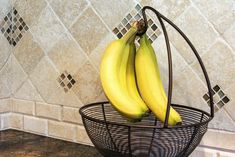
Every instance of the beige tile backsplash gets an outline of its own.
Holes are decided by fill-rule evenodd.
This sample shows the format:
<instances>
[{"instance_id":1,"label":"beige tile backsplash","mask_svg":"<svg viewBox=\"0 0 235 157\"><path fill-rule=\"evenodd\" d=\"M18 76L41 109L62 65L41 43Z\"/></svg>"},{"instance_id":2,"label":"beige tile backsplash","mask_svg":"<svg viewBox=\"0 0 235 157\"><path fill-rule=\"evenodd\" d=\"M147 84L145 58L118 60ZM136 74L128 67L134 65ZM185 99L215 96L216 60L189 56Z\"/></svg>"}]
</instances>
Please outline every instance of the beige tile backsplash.
<instances>
[{"instance_id":1,"label":"beige tile backsplash","mask_svg":"<svg viewBox=\"0 0 235 157\"><path fill-rule=\"evenodd\" d=\"M81 117L78 112L80 107L88 103L106 100L99 79L99 67L103 51L108 43L118 37L111 31L121 23L123 18L135 8L136 4L149 5L157 9L181 28L195 46L201 56L209 75L213 87L218 84L230 100L225 106L215 113L215 117L208 127L212 128L203 140L200 147L208 146L212 147L212 152L205 149L198 150L191 156L215 156L218 151L216 147L235 151L234 144L231 140L235 138L235 109L234 105L235 93L235 42L234 38L235 32L235 0L209 0L205 1L199 0L116 0L109 1L101 0L36 0L0 0L0 119L0 129L13 128L80 143L91 144L83 126ZM204 78L194 55L184 40L171 27L167 26L173 54L174 81L173 102L200 108L208 111L209 107L202 97L207 91ZM17 42L15 46L9 43L6 32L2 33L1 29L4 23L4 17L8 14L15 14L10 10L14 7L29 29L22 32L20 36L11 32ZM165 90L168 86L168 73L166 49L162 33L153 43L158 59ZM226 142L223 148L221 141ZM218 140L215 145L214 139ZM153 21L157 21L154 16Z\"/></svg>"}]
</instances>

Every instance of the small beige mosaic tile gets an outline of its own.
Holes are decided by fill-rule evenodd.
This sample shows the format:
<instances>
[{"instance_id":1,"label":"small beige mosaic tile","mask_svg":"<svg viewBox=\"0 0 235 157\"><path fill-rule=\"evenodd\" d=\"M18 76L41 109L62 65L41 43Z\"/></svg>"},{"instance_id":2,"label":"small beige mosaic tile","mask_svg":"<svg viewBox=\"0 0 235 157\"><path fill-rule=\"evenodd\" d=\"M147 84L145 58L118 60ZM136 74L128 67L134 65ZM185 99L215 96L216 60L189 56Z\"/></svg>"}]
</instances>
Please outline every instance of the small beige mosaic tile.
<instances>
[{"instance_id":1,"label":"small beige mosaic tile","mask_svg":"<svg viewBox=\"0 0 235 157\"><path fill-rule=\"evenodd\" d=\"M87 59L83 51L77 43L72 38L70 34L66 33L65 33L53 47L48 53L48 55L53 62L60 71L61 72L65 72L63 71L67 70L71 73L70 74L74 75L77 71L87 60Z\"/></svg>"},{"instance_id":2,"label":"small beige mosaic tile","mask_svg":"<svg viewBox=\"0 0 235 157\"><path fill-rule=\"evenodd\" d=\"M197 50L199 54L203 54L213 43L218 36L218 35L208 22L194 7L189 7L181 16L175 20L175 24L182 30L191 41ZM181 36L179 34L177 31L173 30L170 26L168 32L169 38L172 43L189 64L196 60L196 59L191 49Z\"/></svg>"},{"instance_id":3,"label":"small beige mosaic tile","mask_svg":"<svg viewBox=\"0 0 235 157\"><path fill-rule=\"evenodd\" d=\"M78 72L74 77L75 81L76 79L76 83L74 86L73 90L79 98L84 104L94 102L102 93L102 89L99 76L98 74L93 67L88 61L83 67L78 70Z\"/></svg>"},{"instance_id":4,"label":"small beige mosaic tile","mask_svg":"<svg viewBox=\"0 0 235 157\"><path fill-rule=\"evenodd\" d=\"M0 48L1 46L0 53L0 69L3 67L9 57L11 51L11 47L6 39L3 35L4 34L0 33Z\"/></svg>"},{"instance_id":5,"label":"small beige mosaic tile","mask_svg":"<svg viewBox=\"0 0 235 157\"><path fill-rule=\"evenodd\" d=\"M23 38L22 39L16 46L13 50L13 53L18 61L21 65L24 70L29 75L36 66L44 55L44 53L43 51L38 44L34 39L31 33L28 31L29 32L25 33Z\"/></svg>"},{"instance_id":6,"label":"small beige mosaic tile","mask_svg":"<svg viewBox=\"0 0 235 157\"><path fill-rule=\"evenodd\" d=\"M41 47L47 52L50 50L59 38L65 31L65 30L61 23L56 16L50 7L47 6L42 12L40 15L40 16L31 27L31 31L33 35Z\"/></svg>"},{"instance_id":7,"label":"small beige mosaic tile","mask_svg":"<svg viewBox=\"0 0 235 157\"><path fill-rule=\"evenodd\" d=\"M174 1L176 0L141 0L141 3L144 7L145 5L150 6L157 10L166 17L170 19L171 20L175 20L180 14L185 11L187 7L189 7L191 3L190 0L180 0Z\"/></svg>"},{"instance_id":8,"label":"small beige mosaic tile","mask_svg":"<svg viewBox=\"0 0 235 157\"><path fill-rule=\"evenodd\" d=\"M31 0L13 0L13 4L16 9L25 21L26 22L28 26L30 26L39 18L41 11L45 8L47 3L46 2L45 0L37 0L39 1Z\"/></svg>"},{"instance_id":9,"label":"small beige mosaic tile","mask_svg":"<svg viewBox=\"0 0 235 157\"><path fill-rule=\"evenodd\" d=\"M212 85L216 85L216 84L220 85L223 89L229 88L234 82L233 79L235 76L235 70L231 67L235 67L235 56L232 52L232 48L231 50L222 39L220 39L202 56L201 56L204 63L210 79ZM193 66L192 66L196 73L198 73L200 77L203 81L205 80L200 68L199 64L193 64ZM229 93L227 93L228 95L229 97Z\"/></svg>"},{"instance_id":10,"label":"small beige mosaic tile","mask_svg":"<svg viewBox=\"0 0 235 157\"><path fill-rule=\"evenodd\" d=\"M111 29L117 24L120 22L127 12L133 8L135 4L135 1L133 0L112 0L112 3L108 2L110 1L102 0L98 0L100 1L94 0L90 0L90 1L92 5L104 21Z\"/></svg>"},{"instance_id":11,"label":"small beige mosaic tile","mask_svg":"<svg viewBox=\"0 0 235 157\"><path fill-rule=\"evenodd\" d=\"M75 20L77 16L79 16L85 7L87 6L88 2L85 0L52 0L50 1L49 1L52 7L66 27L69 27L74 20Z\"/></svg>"},{"instance_id":12,"label":"small beige mosaic tile","mask_svg":"<svg viewBox=\"0 0 235 157\"><path fill-rule=\"evenodd\" d=\"M231 27L224 32L223 36L225 39L234 50L235 51L235 38L234 40L235 32L235 22L234 22ZM233 53L235 54L235 52Z\"/></svg>"},{"instance_id":13,"label":"small beige mosaic tile","mask_svg":"<svg viewBox=\"0 0 235 157\"><path fill-rule=\"evenodd\" d=\"M37 101L42 102L43 100L37 90L34 86L30 80L31 79L27 79L27 81L25 81L21 87L14 93L13 93L15 98L27 100Z\"/></svg>"},{"instance_id":14,"label":"small beige mosaic tile","mask_svg":"<svg viewBox=\"0 0 235 157\"><path fill-rule=\"evenodd\" d=\"M56 92L59 87L59 86L56 80L59 74L53 66L50 61L48 57L44 56L33 71L29 77L33 84L39 92L42 98L46 101L47 101L52 94Z\"/></svg>"},{"instance_id":15,"label":"small beige mosaic tile","mask_svg":"<svg viewBox=\"0 0 235 157\"><path fill-rule=\"evenodd\" d=\"M199 0L194 0L193 2L197 5L202 12L215 27L220 33L222 33L227 29L228 29L235 19L235 7L234 9L235 1L233 0L205 0L207 1Z\"/></svg>"},{"instance_id":16,"label":"small beige mosaic tile","mask_svg":"<svg viewBox=\"0 0 235 157\"><path fill-rule=\"evenodd\" d=\"M87 54L89 54L97 47L99 42L108 34L108 30L100 19L95 13L91 7L88 7L83 13L77 20L70 29L70 31L81 47Z\"/></svg>"}]
</instances>

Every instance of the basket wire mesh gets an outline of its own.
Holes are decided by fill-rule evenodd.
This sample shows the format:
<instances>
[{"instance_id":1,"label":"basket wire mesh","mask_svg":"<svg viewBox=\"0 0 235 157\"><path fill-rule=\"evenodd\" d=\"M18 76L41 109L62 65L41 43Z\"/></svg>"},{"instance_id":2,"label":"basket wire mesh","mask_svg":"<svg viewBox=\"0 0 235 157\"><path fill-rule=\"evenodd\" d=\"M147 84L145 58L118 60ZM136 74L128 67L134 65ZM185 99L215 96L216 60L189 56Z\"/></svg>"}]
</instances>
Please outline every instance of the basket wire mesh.
<instances>
[{"instance_id":1,"label":"basket wire mesh","mask_svg":"<svg viewBox=\"0 0 235 157\"><path fill-rule=\"evenodd\" d=\"M152 113L149 117L144 117L140 122L132 123L128 122L120 113L115 110L109 102L99 102L86 105L81 107L79 111L82 117L83 123L87 133L92 142L102 155L106 157L188 157L200 142L204 134L206 133L209 121L214 117L214 110L212 93L209 78L203 63L198 53L193 45L184 33L172 22L153 8L149 6L145 6L142 10L145 27L145 31L137 33L141 35L147 31L147 20L145 12L147 8L155 13L161 25L165 39L168 56L169 82L168 93L168 101L165 120L164 123L160 122ZM202 69L207 85L210 98L210 114L202 110L187 106L171 103L172 89L172 65L171 50L167 33L163 20L172 26L185 40L191 48L195 55ZM170 109L171 105L181 116L183 121L181 125L172 126L168 126L168 122Z\"/></svg>"}]
</instances>

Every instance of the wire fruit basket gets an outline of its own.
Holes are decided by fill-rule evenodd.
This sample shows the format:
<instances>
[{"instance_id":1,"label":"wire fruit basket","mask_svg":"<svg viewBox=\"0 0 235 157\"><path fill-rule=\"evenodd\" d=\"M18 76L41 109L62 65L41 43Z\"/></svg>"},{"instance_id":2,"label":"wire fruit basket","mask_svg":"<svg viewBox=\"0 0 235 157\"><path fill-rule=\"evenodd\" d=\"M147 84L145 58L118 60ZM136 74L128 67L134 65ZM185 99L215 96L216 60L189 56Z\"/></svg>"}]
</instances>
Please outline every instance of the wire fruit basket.
<instances>
[{"instance_id":1,"label":"wire fruit basket","mask_svg":"<svg viewBox=\"0 0 235 157\"><path fill-rule=\"evenodd\" d=\"M87 133L93 144L104 157L186 157L190 155L200 142L207 130L208 124L214 115L213 97L209 78L203 63L198 53L193 45L184 33L172 22L156 10L149 6L145 6L142 10L145 27L145 31L147 30L147 18L145 12L147 8L155 13L159 21L164 34L168 57L169 80L168 93L168 101L166 115L164 123L160 122L153 114L143 118L140 122L133 123L129 122L113 108L109 102L99 102L86 105L81 107L79 111L82 117L83 123ZM185 40L191 48L197 59L200 65L206 80L208 91L210 98L210 113L196 108L171 103L172 91L172 65L171 50L167 33L163 20L173 27ZM168 122L170 109L170 105L182 116L182 125L168 126ZM143 34L144 32L139 32L139 35Z\"/></svg>"}]
</instances>

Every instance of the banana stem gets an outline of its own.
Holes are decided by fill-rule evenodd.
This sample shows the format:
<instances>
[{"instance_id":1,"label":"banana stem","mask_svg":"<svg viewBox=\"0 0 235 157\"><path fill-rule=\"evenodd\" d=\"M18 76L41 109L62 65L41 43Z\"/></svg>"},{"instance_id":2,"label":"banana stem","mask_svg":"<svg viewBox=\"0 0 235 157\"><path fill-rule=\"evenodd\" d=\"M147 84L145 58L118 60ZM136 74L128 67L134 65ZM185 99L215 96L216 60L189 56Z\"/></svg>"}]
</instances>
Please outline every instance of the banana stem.
<instances>
[{"instance_id":1,"label":"banana stem","mask_svg":"<svg viewBox=\"0 0 235 157\"><path fill-rule=\"evenodd\" d=\"M132 25L132 26L129 30L127 34L124 36L123 36L122 40L124 40L124 42L129 43L133 42L136 36L137 33L138 35L141 31L142 33L147 31L145 30L147 30L144 22L142 21L135 21Z\"/></svg>"},{"instance_id":2,"label":"banana stem","mask_svg":"<svg viewBox=\"0 0 235 157\"><path fill-rule=\"evenodd\" d=\"M137 28L133 26L129 29L129 30L127 34L120 39L122 40L126 43L129 43L131 38L137 34Z\"/></svg>"}]
</instances>

